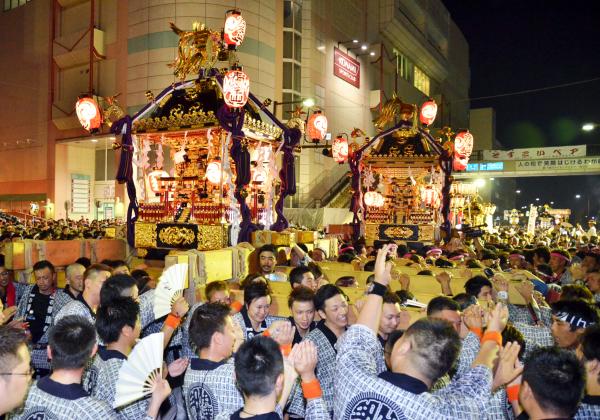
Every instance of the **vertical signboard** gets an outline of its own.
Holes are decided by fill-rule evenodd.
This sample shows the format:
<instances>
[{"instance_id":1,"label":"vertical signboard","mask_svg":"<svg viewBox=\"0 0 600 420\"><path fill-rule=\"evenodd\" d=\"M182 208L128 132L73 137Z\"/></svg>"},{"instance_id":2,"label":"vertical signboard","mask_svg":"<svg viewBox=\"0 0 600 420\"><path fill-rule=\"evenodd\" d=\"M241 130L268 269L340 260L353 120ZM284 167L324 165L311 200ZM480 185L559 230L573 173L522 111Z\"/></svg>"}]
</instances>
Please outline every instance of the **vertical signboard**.
<instances>
[{"instance_id":1,"label":"vertical signboard","mask_svg":"<svg viewBox=\"0 0 600 420\"><path fill-rule=\"evenodd\" d=\"M81 213L85 214L90 212L90 175L71 174L71 213Z\"/></svg>"},{"instance_id":2,"label":"vertical signboard","mask_svg":"<svg viewBox=\"0 0 600 420\"><path fill-rule=\"evenodd\" d=\"M360 88L360 62L343 52L339 49L334 47L334 75L357 88Z\"/></svg>"}]
</instances>

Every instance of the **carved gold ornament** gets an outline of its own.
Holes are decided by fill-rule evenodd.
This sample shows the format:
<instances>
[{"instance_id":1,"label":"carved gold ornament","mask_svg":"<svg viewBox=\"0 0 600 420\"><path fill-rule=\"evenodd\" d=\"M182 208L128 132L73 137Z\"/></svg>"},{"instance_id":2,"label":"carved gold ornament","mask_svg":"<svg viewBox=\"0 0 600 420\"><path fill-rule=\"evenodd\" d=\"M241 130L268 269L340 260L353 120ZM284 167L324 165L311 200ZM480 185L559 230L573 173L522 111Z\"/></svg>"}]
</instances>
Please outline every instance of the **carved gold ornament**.
<instances>
[{"instance_id":1,"label":"carved gold ornament","mask_svg":"<svg viewBox=\"0 0 600 420\"><path fill-rule=\"evenodd\" d=\"M156 247L156 225L153 223L147 223L139 222L135 224L135 247L138 248Z\"/></svg>"},{"instance_id":2,"label":"carved gold ornament","mask_svg":"<svg viewBox=\"0 0 600 420\"><path fill-rule=\"evenodd\" d=\"M169 226L163 229L159 232L158 236L161 242L165 244L174 246L181 245L189 245L194 242L196 237L194 231L191 229L184 227Z\"/></svg>"}]
</instances>

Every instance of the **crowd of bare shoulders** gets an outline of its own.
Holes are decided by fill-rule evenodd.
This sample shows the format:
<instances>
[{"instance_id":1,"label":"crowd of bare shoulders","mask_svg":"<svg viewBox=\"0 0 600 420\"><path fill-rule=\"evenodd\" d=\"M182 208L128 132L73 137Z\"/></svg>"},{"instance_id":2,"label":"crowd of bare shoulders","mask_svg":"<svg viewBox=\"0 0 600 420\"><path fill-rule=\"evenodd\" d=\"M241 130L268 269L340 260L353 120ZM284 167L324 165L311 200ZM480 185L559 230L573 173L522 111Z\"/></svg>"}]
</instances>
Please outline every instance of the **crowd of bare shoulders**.
<instances>
[{"instance_id":1,"label":"crowd of bare shoulders","mask_svg":"<svg viewBox=\"0 0 600 420\"><path fill-rule=\"evenodd\" d=\"M410 419L600 419L600 331L598 309L600 298L600 255L595 230L559 228L533 234L513 228L468 237L455 230L446 243L413 249L406 244L343 242L336 258L329 258L330 249L294 246L282 262L277 248L267 244L256 251L257 270L238 283L234 280L209 282L191 303L182 297L172 300L170 314L157 318L153 310L157 282L140 266L131 271L124 261L77 261L66 268L66 288L56 288L56 270L48 260L35 263L32 284L18 284L0 259L0 296L3 306L0 321L0 412L17 419L52 418L295 419L365 419L369 418ZM131 354L139 339L161 331L166 374L148 379L149 394L125 406L115 406L121 366ZM365 275L332 276L325 266L330 261L348 266L344 273L364 271ZM273 302L285 286L289 317L284 317ZM424 300L418 281L436 286Z\"/></svg>"}]
</instances>

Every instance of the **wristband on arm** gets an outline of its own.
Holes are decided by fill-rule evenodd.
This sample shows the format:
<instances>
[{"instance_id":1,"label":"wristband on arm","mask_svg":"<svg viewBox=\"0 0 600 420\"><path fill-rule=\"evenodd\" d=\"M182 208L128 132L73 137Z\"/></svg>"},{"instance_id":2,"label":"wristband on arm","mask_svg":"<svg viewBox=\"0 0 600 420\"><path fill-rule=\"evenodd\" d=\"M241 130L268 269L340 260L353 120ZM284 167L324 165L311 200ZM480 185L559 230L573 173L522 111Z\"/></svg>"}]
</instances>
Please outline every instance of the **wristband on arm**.
<instances>
[{"instance_id":1,"label":"wristband on arm","mask_svg":"<svg viewBox=\"0 0 600 420\"><path fill-rule=\"evenodd\" d=\"M175 315L171 314L169 314L166 319L164 324L173 329L175 329L180 325L181 319L181 318Z\"/></svg>"},{"instance_id":2,"label":"wristband on arm","mask_svg":"<svg viewBox=\"0 0 600 420\"><path fill-rule=\"evenodd\" d=\"M520 384L516 384L514 385L508 386L506 389L507 396L510 403L517 401L518 401L519 398Z\"/></svg>"},{"instance_id":3,"label":"wristband on arm","mask_svg":"<svg viewBox=\"0 0 600 420\"><path fill-rule=\"evenodd\" d=\"M322 391L318 379L314 379L313 381L307 382L301 382L302 392L303 390L303 395L307 400L322 397Z\"/></svg>"},{"instance_id":4,"label":"wristband on arm","mask_svg":"<svg viewBox=\"0 0 600 420\"><path fill-rule=\"evenodd\" d=\"M470 327L469 330L471 332L477 336L480 340L480 342L483 336L482 328L476 327Z\"/></svg>"},{"instance_id":5,"label":"wristband on arm","mask_svg":"<svg viewBox=\"0 0 600 420\"><path fill-rule=\"evenodd\" d=\"M388 287L382 284L376 282L372 282L371 285L368 290L368 294L373 294L382 297L384 296L388 289Z\"/></svg>"},{"instance_id":6,"label":"wristband on arm","mask_svg":"<svg viewBox=\"0 0 600 420\"><path fill-rule=\"evenodd\" d=\"M502 337L500 332L496 331L486 331L483 335L482 339L481 340L481 344L482 344L487 341L491 341L496 343L499 347L502 347Z\"/></svg>"}]
</instances>

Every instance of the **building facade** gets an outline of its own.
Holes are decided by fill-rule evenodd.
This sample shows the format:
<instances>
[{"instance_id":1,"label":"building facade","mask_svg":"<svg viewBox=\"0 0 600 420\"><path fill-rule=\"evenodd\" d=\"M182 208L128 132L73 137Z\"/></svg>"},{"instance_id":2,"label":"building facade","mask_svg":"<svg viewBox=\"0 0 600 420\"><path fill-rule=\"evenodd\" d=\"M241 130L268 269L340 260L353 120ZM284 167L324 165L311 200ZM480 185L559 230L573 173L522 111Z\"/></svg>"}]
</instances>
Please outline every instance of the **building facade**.
<instances>
[{"instance_id":1,"label":"building facade","mask_svg":"<svg viewBox=\"0 0 600 420\"><path fill-rule=\"evenodd\" d=\"M328 116L330 137L360 128L370 135L375 133L372 123L379 106L395 92L403 101L419 104L431 96L440 104L436 126L449 124L456 128L468 127L469 91L468 44L440 0L176 0L39 0L23 1L5 0L0 19L0 65L3 71L0 123L0 208L28 207L30 201L50 199L54 204L55 217L119 217L125 196L122 186L114 184L117 154L111 148L114 138L107 134L92 137L82 130L74 114L74 105L79 95L92 93L104 97L116 96L120 105L131 115L147 103L147 91L156 94L177 80L167 64L175 59L178 38L169 28L170 21L183 29L190 29L195 21L213 29L221 29L227 9L240 8L247 23L246 38L239 50L238 57L250 79L252 92L261 99L272 98L278 116L284 120L305 99L311 98L316 105L307 110L310 114L317 107ZM298 158L298 193L288 204L294 206L315 206L347 171L346 165L338 165L318 149L303 149Z\"/></svg>"}]
</instances>

